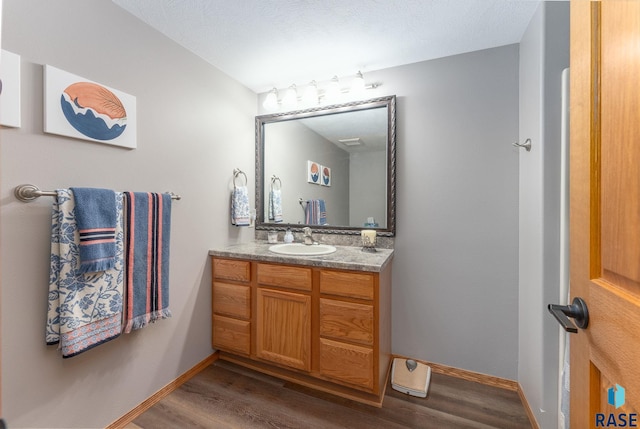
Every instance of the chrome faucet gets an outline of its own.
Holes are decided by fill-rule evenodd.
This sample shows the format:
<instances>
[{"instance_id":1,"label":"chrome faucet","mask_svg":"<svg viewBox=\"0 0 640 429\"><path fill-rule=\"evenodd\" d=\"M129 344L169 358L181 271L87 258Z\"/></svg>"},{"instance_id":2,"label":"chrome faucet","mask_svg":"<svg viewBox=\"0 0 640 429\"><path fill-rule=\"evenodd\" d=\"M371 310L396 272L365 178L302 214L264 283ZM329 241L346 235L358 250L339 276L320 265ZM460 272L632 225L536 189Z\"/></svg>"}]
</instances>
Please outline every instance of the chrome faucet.
<instances>
[{"instance_id":1,"label":"chrome faucet","mask_svg":"<svg viewBox=\"0 0 640 429\"><path fill-rule=\"evenodd\" d=\"M313 237L312 238L311 228L307 227L305 227L303 228L304 240L304 244L306 245L310 245L314 244Z\"/></svg>"}]
</instances>

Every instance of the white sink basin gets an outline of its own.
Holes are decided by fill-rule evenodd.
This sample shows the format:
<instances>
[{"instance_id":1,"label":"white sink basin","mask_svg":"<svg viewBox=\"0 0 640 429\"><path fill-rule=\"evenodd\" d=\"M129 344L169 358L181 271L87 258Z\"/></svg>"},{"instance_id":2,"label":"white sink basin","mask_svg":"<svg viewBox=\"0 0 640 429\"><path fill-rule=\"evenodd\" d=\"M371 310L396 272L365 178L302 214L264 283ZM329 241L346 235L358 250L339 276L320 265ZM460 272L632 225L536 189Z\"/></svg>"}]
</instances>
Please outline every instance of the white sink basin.
<instances>
[{"instance_id":1,"label":"white sink basin","mask_svg":"<svg viewBox=\"0 0 640 429\"><path fill-rule=\"evenodd\" d=\"M308 256L323 255L330 254L336 251L336 247L330 245L322 244L306 245L302 243L286 243L282 244L277 244L269 247L270 252L287 255Z\"/></svg>"}]
</instances>

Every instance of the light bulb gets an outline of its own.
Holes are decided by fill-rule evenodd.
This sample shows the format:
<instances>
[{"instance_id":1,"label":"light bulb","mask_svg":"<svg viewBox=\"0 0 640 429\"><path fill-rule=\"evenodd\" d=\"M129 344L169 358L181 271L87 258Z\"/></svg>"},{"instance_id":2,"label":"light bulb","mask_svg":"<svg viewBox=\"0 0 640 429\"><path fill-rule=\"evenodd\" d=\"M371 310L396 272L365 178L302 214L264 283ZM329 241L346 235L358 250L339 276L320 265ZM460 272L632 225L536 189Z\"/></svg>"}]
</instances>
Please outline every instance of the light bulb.
<instances>
[{"instance_id":1,"label":"light bulb","mask_svg":"<svg viewBox=\"0 0 640 429\"><path fill-rule=\"evenodd\" d=\"M339 81L337 76L334 76L331 80L328 86L326 91L326 95L327 101L332 102L338 101L341 96L341 91Z\"/></svg>"},{"instance_id":2,"label":"light bulb","mask_svg":"<svg viewBox=\"0 0 640 429\"><path fill-rule=\"evenodd\" d=\"M282 100L282 103L285 108L295 108L297 104L297 91L296 86L297 85L293 84L287 90Z\"/></svg>"},{"instance_id":3,"label":"light bulb","mask_svg":"<svg viewBox=\"0 0 640 429\"><path fill-rule=\"evenodd\" d=\"M278 89L274 88L267 94L263 103L263 107L267 110L268 110L272 111L277 109L278 107L277 90Z\"/></svg>"},{"instance_id":4,"label":"light bulb","mask_svg":"<svg viewBox=\"0 0 640 429\"><path fill-rule=\"evenodd\" d=\"M359 70L356 75L356 76L352 82L350 91L354 93L355 94L360 94L364 93L365 89L365 82L362 74Z\"/></svg>"},{"instance_id":5,"label":"light bulb","mask_svg":"<svg viewBox=\"0 0 640 429\"><path fill-rule=\"evenodd\" d=\"M318 92L317 85L314 79L305 89L303 96L303 100L305 104L312 105L318 104Z\"/></svg>"}]
</instances>

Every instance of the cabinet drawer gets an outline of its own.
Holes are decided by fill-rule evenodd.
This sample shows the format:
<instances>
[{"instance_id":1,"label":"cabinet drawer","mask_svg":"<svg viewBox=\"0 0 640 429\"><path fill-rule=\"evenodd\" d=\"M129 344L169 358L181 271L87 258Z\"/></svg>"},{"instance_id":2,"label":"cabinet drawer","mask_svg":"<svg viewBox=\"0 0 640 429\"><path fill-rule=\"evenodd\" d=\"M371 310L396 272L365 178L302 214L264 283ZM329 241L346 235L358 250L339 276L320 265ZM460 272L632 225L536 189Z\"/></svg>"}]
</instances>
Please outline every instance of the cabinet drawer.
<instances>
[{"instance_id":1,"label":"cabinet drawer","mask_svg":"<svg viewBox=\"0 0 640 429\"><path fill-rule=\"evenodd\" d=\"M374 317L373 306L369 305L338 301L337 300L320 298L320 335L324 337L331 337L337 339L344 339L372 346L374 337Z\"/></svg>"},{"instance_id":2,"label":"cabinet drawer","mask_svg":"<svg viewBox=\"0 0 640 429\"><path fill-rule=\"evenodd\" d=\"M224 350L236 352L247 355L250 355L250 322L246 321L238 320L222 316L214 315L213 320L212 343L214 348L219 348Z\"/></svg>"},{"instance_id":3,"label":"cabinet drawer","mask_svg":"<svg viewBox=\"0 0 640 429\"><path fill-rule=\"evenodd\" d=\"M312 276L310 268L268 264L258 264L257 269L257 280L259 284L264 285L276 286L294 289L298 290L311 291L312 287Z\"/></svg>"},{"instance_id":4,"label":"cabinet drawer","mask_svg":"<svg viewBox=\"0 0 640 429\"><path fill-rule=\"evenodd\" d=\"M335 381L365 390L372 390L374 386L373 367L373 350L369 348L347 344L321 338L320 341L320 374L324 377L329 378Z\"/></svg>"},{"instance_id":5,"label":"cabinet drawer","mask_svg":"<svg viewBox=\"0 0 640 429\"><path fill-rule=\"evenodd\" d=\"M249 286L219 282L213 282L213 309L214 313L221 314L244 319L249 319L251 313L250 308L250 288Z\"/></svg>"},{"instance_id":6,"label":"cabinet drawer","mask_svg":"<svg viewBox=\"0 0 640 429\"><path fill-rule=\"evenodd\" d=\"M213 277L217 279L223 279L247 282L250 281L250 262L228 259L219 259L215 258L213 261Z\"/></svg>"},{"instance_id":7,"label":"cabinet drawer","mask_svg":"<svg viewBox=\"0 0 640 429\"><path fill-rule=\"evenodd\" d=\"M373 300L374 296L374 275L369 273L358 273L337 271L325 270L320 271L320 292L324 294L328 294L369 300Z\"/></svg>"}]
</instances>

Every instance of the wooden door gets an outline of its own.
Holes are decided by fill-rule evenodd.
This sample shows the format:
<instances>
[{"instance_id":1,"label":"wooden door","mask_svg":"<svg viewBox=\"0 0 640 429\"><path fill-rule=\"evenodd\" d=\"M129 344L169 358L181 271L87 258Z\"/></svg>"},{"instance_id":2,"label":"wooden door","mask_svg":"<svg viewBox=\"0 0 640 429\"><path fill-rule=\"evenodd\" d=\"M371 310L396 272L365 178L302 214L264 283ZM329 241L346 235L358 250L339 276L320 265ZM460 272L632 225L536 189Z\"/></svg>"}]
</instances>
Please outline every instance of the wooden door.
<instances>
[{"instance_id":1,"label":"wooden door","mask_svg":"<svg viewBox=\"0 0 640 429\"><path fill-rule=\"evenodd\" d=\"M583 297L587 305L590 318L588 326L570 337L571 428L614 427L638 427L640 420L636 414L640 409L640 1L607 0L597 2L571 1L571 78L570 217L571 297Z\"/></svg>"},{"instance_id":2,"label":"wooden door","mask_svg":"<svg viewBox=\"0 0 640 429\"><path fill-rule=\"evenodd\" d=\"M310 295L275 290L263 288L257 288L256 356L260 358L278 364L306 371L311 371L311 299Z\"/></svg>"}]
</instances>

